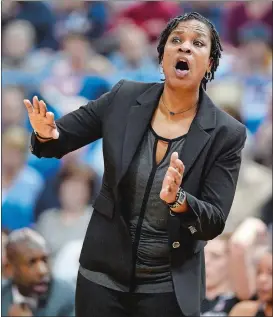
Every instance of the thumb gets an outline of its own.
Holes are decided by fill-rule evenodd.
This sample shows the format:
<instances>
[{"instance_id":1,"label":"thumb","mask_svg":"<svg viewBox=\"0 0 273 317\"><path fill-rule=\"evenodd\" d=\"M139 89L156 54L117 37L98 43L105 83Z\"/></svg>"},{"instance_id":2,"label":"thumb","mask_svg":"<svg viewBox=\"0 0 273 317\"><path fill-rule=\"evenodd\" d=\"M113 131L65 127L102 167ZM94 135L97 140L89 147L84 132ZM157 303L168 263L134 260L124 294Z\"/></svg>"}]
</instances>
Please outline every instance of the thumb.
<instances>
[{"instance_id":1,"label":"thumb","mask_svg":"<svg viewBox=\"0 0 273 317\"><path fill-rule=\"evenodd\" d=\"M59 133L56 126L54 118L54 113L50 112L48 112L47 111L46 116L49 121L49 123L53 128L52 135L53 139L58 139L59 137Z\"/></svg>"},{"instance_id":2,"label":"thumb","mask_svg":"<svg viewBox=\"0 0 273 317\"><path fill-rule=\"evenodd\" d=\"M55 125L54 118L54 113L50 112L46 112L46 117L49 121L49 124Z\"/></svg>"}]
</instances>

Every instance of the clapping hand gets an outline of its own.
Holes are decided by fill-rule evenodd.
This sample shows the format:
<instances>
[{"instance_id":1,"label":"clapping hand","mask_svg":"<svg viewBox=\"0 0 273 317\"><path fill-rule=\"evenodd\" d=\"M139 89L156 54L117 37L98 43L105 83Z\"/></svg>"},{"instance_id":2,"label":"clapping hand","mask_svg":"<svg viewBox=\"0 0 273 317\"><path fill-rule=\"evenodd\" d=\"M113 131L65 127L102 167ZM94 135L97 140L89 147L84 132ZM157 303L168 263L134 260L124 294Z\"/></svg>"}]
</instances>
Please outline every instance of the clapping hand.
<instances>
[{"instance_id":1,"label":"clapping hand","mask_svg":"<svg viewBox=\"0 0 273 317\"><path fill-rule=\"evenodd\" d=\"M164 201L168 203L172 203L176 200L176 196L179 188L181 185L182 180L185 167L181 160L178 158L178 154L179 153L175 152L171 155L170 165L167 171L163 181L162 188L160 194L160 198Z\"/></svg>"},{"instance_id":2,"label":"clapping hand","mask_svg":"<svg viewBox=\"0 0 273 317\"><path fill-rule=\"evenodd\" d=\"M48 112L47 109L45 102L42 100L39 101L36 95L33 99L33 103L32 103L28 100L24 100L24 103L27 109L29 118L31 124L33 129L43 138L54 139L58 139L59 135L56 124L54 120L54 115L52 112Z\"/></svg>"}]
</instances>

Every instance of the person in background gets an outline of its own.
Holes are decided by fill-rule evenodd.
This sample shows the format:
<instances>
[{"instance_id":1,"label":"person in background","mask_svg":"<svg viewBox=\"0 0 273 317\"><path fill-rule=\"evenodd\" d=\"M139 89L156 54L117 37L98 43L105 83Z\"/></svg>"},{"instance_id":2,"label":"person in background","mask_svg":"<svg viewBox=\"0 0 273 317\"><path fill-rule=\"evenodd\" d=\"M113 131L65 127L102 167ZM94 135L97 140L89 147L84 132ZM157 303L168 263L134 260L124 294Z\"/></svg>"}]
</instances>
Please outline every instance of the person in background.
<instances>
[{"instance_id":1,"label":"person in background","mask_svg":"<svg viewBox=\"0 0 273 317\"><path fill-rule=\"evenodd\" d=\"M86 166L76 166L71 170L64 173L60 177L57 191L59 195L60 204L60 208L55 208L43 211L34 228L46 239L50 250L51 258L53 261L57 254L68 242L79 239L83 240L86 233L86 230L92 214L93 208L88 205L91 197L94 195L92 194L94 178L92 171Z\"/></svg>"},{"instance_id":2,"label":"person in background","mask_svg":"<svg viewBox=\"0 0 273 317\"><path fill-rule=\"evenodd\" d=\"M2 133L8 128L12 126L22 126L26 125L26 120L27 118L25 114L24 108L24 104L22 103L22 99L25 93L23 88L15 85L9 85L2 88L2 105L1 103L2 112L1 110L2 116Z\"/></svg>"},{"instance_id":3,"label":"person in background","mask_svg":"<svg viewBox=\"0 0 273 317\"><path fill-rule=\"evenodd\" d=\"M242 29L247 28L253 26L262 26L268 29L271 34L270 38L272 39L272 23L273 19L272 14L272 3L265 1L248 1L246 2L238 2L234 5L229 8L226 15L223 20L224 20L225 38L228 42L237 47L240 46L239 33Z\"/></svg>"},{"instance_id":4,"label":"person in background","mask_svg":"<svg viewBox=\"0 0 273 317\"><path fill-rule=\"evenodd\" d=\"M181 10L178 3L173 2L155 1L143 1L134 3L130 6L120 13L119 19L120 21L129 20L133 22L136 25L143 29L143 31L148 35L149 41L153 42L157 41L161 31L165 24L172 18L181 13Z\"/></svg>"},{"instance_id":5,"label":"person in background","mask_svg":"<svg viewBox=\"0 0 273 317\"><path fill-rule=\"evenodd\" d=\"M230 279L230 266L234 264L230 261L229 246L230 234L223 234L218 237L208 242L205 248L206 274L206 298L202 303L201 310L202 316L227 316L232 308L239 301L240 293L236 295L233 291L233 286Z\"/></svg>"},{"instance_id":6,"label":"person in background","mask_svg":"<svg viewBox=\"0 0 273 317\"><path fill-rule=\"evenodd\" d=\"M52 277L49 266L48 259L49 254L47 249L46 242L38 233L33 230L28 228L13 231L9 236L6 248L7 252L8 268L10 279L2 288L1 297L2 295L2 316L19 317L23 316L27 317L36 316L61 316L74 316L74 292L72 287L64 281Z\"/></svg>"},{"instance_id":7,"label":"person in background","mask_svg":"<svg viewBox=\"0 0 273 317\"><path fill-rule=\"evenodd\" d=\"M119 43L119 48L108 57L115 68L110 74L110 80L112 84L124 78L131 80L147 82L160 82L160 78L164 77L160 74L160 68L156 62L151 56L148 39L146 33L139 27L131 23L123 24L116 28L116 33ZM134 37L130 36L134 33Z\"/></svg>"},{"instance_id":8,"label":"person in background","mask_svg":"<svg viewBox=\"0 0 273 317\"><path fill-rule=\"evenodd\" d=\"M58 46L53 31L53 27L55 23L55 16L53 11L48 6L45 1L2 1L2 30L4 31L7 26L15 20L22 20L27 22L31 24L34 30L35 34L35 46L39 49L44 49L55 50ZM18 49L19 48L18 44L15 40Z\"/></svg>"},{"instance_id":9,"label":"person in background","mask_svg":"<svg viewBox=\"0 0 273 317\"><path fill-rule=\"evenodd\" d=\"M43 82L40 89L42 97L47 100L50 104L54 105L58 104L58 109L63 115L72 110L69 106L71 103L71 99L78 97L78 100L73 102L84 104L86 100L95 99L99 97L110 89L108 81L101 76L94 74L92 68L90 65L90 61L97 56L90 45L88 38L84 35L79 33L69 33L62 38L62 50L57 61L53 66L50 74Z\"/></svg>"},{"instance_id":10,"label":"person in background","mask_svg":"<svg viewBox=\"0 0 273 317\"><path fill-rule=\"evenodd\" d=\"M230 256L230 260L232 264L230 268L231 279L233 282L233 288L235 293L240 294L240 300L248 300L253 298L256 294L255 269L255 261L257 257L257 250L259 250L259 246L264 245L269 239L270 235L266 224L260 219L252 217L247 217L238 227L233 233L229 244Z\"/></svg>"},{"instance_id":11,"label":"person in background","mask_svg":"<svg viewBox=\"0 0 273 317\"><path fill-rule=\"evenodd\" d=\"M2 136L2 226L10 230L18 229L24 227L32 226L34 220L33 211L36 199L43 187L44 181L42 177L38 171L27 165L28 147L28 133L22 128L14 126L6 129Z\"/></svg>"},{"instance_id":12,"label":"person in background","mask_svg":"<svg viewBox=\"0 0 273 317\"><path fill-rule=\"evenodd\" d=\"M1 285L3 285L7 282L8 278L8 269L7 271L8 266L6 250L6 248L8 240L9 230L2 229L1 232L1 274Z\"/></svg>"},{"instance_id":13,"label":"person in background","mask_svg":"<svg viewBox=\"0 0 273 317\"><path fill-rule=\"evenodd\" d=\"M247 301L243 301L237 304L232 310L229 316L232 317L248 316L259 317L271 317L273 314L273 304L272 281L272 244L264 251L260 257L256 267L256 278L257 296L257 300Z\"/></svg>"}]
</instances>

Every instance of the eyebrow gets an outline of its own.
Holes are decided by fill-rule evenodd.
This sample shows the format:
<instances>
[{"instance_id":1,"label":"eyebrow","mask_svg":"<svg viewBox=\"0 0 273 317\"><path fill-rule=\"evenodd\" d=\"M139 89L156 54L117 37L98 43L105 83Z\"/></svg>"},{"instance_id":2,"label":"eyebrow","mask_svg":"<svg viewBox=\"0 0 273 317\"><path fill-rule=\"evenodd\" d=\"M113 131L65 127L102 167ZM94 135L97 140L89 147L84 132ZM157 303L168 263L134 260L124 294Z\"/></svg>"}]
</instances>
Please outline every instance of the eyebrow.
<instances>
[{"instance_id":1,"label":"eyebrow","mask_svg":"<svg viewBox=\"0 0 273 317\"><path fill-rule=\"evenodd\" d=\"M207 39L207 34L205 32L199 31L194 31L194 33L198 34L198 36L202 37L206 37ZM187 31L179 30L175 30L177 31L174 31L170 34L183 34Z\"/></svg>"}]
</instances>

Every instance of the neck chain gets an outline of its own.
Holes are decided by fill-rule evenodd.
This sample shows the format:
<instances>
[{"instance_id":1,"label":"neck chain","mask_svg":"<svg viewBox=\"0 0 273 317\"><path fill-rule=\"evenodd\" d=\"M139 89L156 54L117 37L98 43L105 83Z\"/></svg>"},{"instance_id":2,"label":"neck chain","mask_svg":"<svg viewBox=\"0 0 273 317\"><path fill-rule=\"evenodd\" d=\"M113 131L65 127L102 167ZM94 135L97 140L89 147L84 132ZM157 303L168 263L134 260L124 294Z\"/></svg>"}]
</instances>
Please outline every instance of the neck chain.
<instances>
[{"instance_id":1,"label":"neck chain","mask_svg":"<svg viewBox=\"0 0 273 317\"><path fill-rule=\"evenodd\" d=\"M187 109L176 113L172 111L169 110L165 103L163 99L163 97L161 97L161 100L164 106L167 110L171 116L172 116L176 115L181 114L188 111L197 106L198 102L198 100L195 105L190 107L190 108Z\"/></svg>"}]
</instances>

